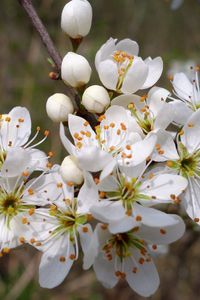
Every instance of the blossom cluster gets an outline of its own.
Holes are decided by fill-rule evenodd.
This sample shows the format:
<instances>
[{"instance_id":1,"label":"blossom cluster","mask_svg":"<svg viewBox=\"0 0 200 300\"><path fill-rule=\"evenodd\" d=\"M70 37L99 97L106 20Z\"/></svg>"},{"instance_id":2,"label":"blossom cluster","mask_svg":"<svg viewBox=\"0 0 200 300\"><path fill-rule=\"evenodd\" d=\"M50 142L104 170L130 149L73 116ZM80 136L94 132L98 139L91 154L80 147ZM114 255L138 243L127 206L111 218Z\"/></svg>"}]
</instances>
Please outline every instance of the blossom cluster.
<instances>
[{"instance_id":1,"label":"blossom cluster","mask_svg":"<svg viewBox=\"0 0 200 300\"><path fill-rule=\"evenodd\" d=\"M61 284L75 262L79 257L80 247L83 253L83 269L89 269L92 265L98 280L106 287L110 288L115 286L120 279L126 280L130 287L139 294L145 297L152 295L159 287L159 276L153 261L154 257L161 252L162 245L167 245L181 238L185 231L185 225L180 215L164 213L167 204L183 208L194 223L200 225L200 105L199 66L193 67L193 77L191 81L184 73L177 73L171 80L172 92L155 85L163 72L163 62L161 57L143 59L139 54L138 43L127 38L121 41L111 38L96 52L95 65L102 85L86 86L90 79L92 70L86 58L74 52L67 53L62 62L61 76L64 83L76 89L81 99L81 107L88 112L89 119L81 118L81 110L75 107L70 97L59 93L55 94L48 99L46 105L47 114L52 121L60 123L60 138L67 153L61 165L52 165L49 161L53 153L46 154L37 148L47 137L49 132L45 131L40 140L41 131L39 126L31 139L31 121L28 109L21 107L15 107L7 114L2 114L0 118L0 252L2 256L17 246L27 243L42 252L39 270L39 282L42 287L53 288ZM90 30L92 19L92 8L87 0L71 0L62 10L61 27L77 45Z\"/></svg>"}]
</instances>

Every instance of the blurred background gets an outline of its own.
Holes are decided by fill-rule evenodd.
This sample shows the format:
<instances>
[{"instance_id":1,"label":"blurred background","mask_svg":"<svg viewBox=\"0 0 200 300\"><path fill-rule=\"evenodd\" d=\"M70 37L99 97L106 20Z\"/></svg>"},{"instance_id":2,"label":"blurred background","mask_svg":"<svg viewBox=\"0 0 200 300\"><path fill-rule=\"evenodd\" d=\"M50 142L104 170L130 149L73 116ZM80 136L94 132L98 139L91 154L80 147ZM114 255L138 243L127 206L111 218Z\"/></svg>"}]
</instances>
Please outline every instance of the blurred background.
<instances>
[{"instance_id":1,"label":"blurred background","mask_svg":"<svg viewBox=\"0 0 200 300\"><path fill-rule=\"evenodd\" d=\"M91 34L84 40L78 52L85 55L92 65L94 65L94 56L99 47L111 36L120 39L128 37L138 42L140 46L140 55L144 58L148 56L162 56L164 63L164 72L158 84L171 90L168 75L181 70L189 70L189 66L200 63L200 3L196 0L185 0L183 4L178 10L172 11L170 7L170 1L164 0L90 0L94 10L94 19ZM48 56L37 34L32 27L29 20L16 0L1 0L0 13L0 93L1 113L6 113L13 107L17 105L26 106L31 112L33 123L33 128L39 127L51 130L51 135L46 144L42 146L45 151L53 150L56 154L55 159L58 164L64 156L64 152L59 140L58 131L58 126L53 124L46 116L45 105L47 98L56 92L65 92L65 86L60 81L51 81L48 76L52 68L47 61ZM26 245L13 251L7 256L0 259L0 300L38 300L42 299L59 300L76 300L80 299L99 300L109 299L122 300L138 300L145 299L136 295L125 282L120 282L113 290L106 290L96 281L92 270L83 273L80 262L75 263L73 270L61 286L51 291L39 288L37 274L40 254ZM149 299L156 300L195 300L200 299L200 246L199 231L189 231L181 240L170 247L170 253L156 259L161 279L161 286L157 293ZM60 14L67 0L33 0L34 5L63 57L72 47L60 28ZM92 83L98 84L98 78L94 69Z\"/></svg>"}]
</instances>

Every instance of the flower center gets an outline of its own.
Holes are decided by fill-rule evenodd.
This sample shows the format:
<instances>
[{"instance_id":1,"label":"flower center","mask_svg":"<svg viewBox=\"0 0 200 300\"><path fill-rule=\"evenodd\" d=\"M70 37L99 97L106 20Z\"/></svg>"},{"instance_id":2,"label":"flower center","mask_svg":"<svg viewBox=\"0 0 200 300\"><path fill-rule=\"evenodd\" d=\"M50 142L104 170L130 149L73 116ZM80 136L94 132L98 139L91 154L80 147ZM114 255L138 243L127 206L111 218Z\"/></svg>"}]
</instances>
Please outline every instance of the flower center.
<instances>
[{"instance_id":1,"label":"flower center","mask_svg":"<svg viewBox=\"0 0 200 300\"><path fill-rule=\"evenodd\" d=\"M56 205L52 205L50 208L50 215L54 216L58 219L59 223L58 227L54 230L53 234L62 232L62 233L66 232L70 232L72 235L73 237L74 233L74 229L76 232L77 227L86 223L87 219L87 216L78 214L76 212L76 203L72 208L71 201L69 205L65 210L59 210Z\"/></svg>"},{"instance_id":2,"label":"flower center","mask_svg":"<svg viewBox=\"0 0 200 300\"><path fill-rule=\"evenodd\" d=\"M180 159L176 161L168 161L167 164L168 167L178 170L182 176L186 177L191 177L196 176L194 175L200 176L200 170L199 166L200 160L200 152L198 151L192 154L189 154L187 150L182 143L179 143L178 148L179 153L180 155Z\"/></svg>"},{"instance_id":3,"label":"flower center","mask_svg":"<svg viewBox=\"0 0 200 300\"><path fill-rule=\"evenodd\" d=\"M134 58L134 56L127 53L128 52L118 50L114 52L113 56L112 56L114 61L117 63L118 68L118 72L119 78L118 76L118 81L116 89L120 92L125 76L129 69L132 65Z\"/></svg>"},{"instance_id":4,"label":"flower center","mask_svg":"<svg viewBox=\"0 0 200 300\"><path fill-rule=\"evenodd\" d=\"M13 194L4 194L3 191L0 195L0 213L2 213L7 216L11 217L17 214L19 209L20 203L20 198L19 198Z\"/></svg>"},{"instance_id":5,"label":"flower center","mask_svg":"<svg viewBox=\"0 0 200 300\"><path fill-rule=\"evenodd\" d=\"M131 250L132 248L136 248L140 250L144 253L146 253L147 252L145 248L144 241L139 239L135 236L134 236L132 232L128 232L126 233L122 233L114 235L112 235L112 236L103 247L103 250L108 258L111 254L112 249L120 259L123 259L129 256L132 256Z\"/></svg>"},{"instance_id":6,"label":"flower center","mask_svg":"<svg viewBox=\"0 0 200 300\"><path fill-rule=\"evenodd\" d=\"M143 130L144 134L148 134L150 132L154 129L154 124L155 118L150 110L148 105L146 103L146 95L145 95L140 98L141 103L144 102L144 106L139 110L135 107L134 103L130 103L128 106L128 110L129 109L136 120L141 129Z\"/></svg>"},{"instance_id":7,"label":"flower center","mask_svg":"<svg viewBox=\"0 0 200 300\"><path fill-rule=\"evenodd\" d=\"M136 178L132 178L130 182L127 182L124 177L121 177L119 181L119 186L117 190L116 191L108 192L105 193L108 200L113 201L122 201L124 207L127 215L132 215L133 205L133 204L141 199L145 200L143 199L149 200L149 197L140 193L139 189L141 185L141 182L137 182L137 180Z\"/></svg>"}]
</instances>

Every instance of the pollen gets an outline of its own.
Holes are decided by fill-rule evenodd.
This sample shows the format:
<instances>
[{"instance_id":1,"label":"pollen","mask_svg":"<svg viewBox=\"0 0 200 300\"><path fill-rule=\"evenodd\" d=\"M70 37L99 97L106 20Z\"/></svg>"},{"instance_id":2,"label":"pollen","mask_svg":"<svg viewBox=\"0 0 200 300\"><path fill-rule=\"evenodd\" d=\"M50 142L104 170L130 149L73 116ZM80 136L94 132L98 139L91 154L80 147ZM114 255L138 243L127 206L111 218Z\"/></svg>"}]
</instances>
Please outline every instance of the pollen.
<instances>
[{"instance_id":1,"label":"pollen","mask_svg":"<svg viewBox=\"0 0 200 300\"><path fill-rule=\"evenodd\" d=\"M90 122L86 121L82 124L86 127L90 124L88 123Z\"/></svg>"},{"instance_id":2,"label":"pollen","mask_svg":"<svg viewBox=\"0 0 200 300\"><path fill-rule=\"evenodd\" d=\"M134 267L132 271L133 273L137 273L138 269L137 267Z\"/></svg>"},{"instance_id":3,"label":"pollen","mask_svg":"<svg viewBox=\"0 0 200 300\"><path fill-rule=\"evenodd\" d=\"M27 218L26 217L22 217L22 224L27 224L28 222Z\"/></svg>"},{"instance_id":4,"label":"pollen","mask_svg":"<svg viewBox=\"0 0 200 300\"><path fill-rule=\"evenodd\" d=\"M32 216L35 212L35 208L30 208L29 211L29 215Z\"/></svg>"},{"instance_id":5,"label":"pollen","mask_svg":"<svg viewBox=\"0 0 200 300\"><path fill-rule=\"evenodd\" d=\"M115 123L111 122L113 123L110 123L110 127L113 128L115 127Z\"/></svg>"},{"instance_id":6,"label":"pollen","mask_svg":"<svg viewBox=\"0 0 200 300\"><path fill-rule=\"evenodd\" d=\"M119 128L117 131L117 135L120 135L121 134L121 130Z\"/></svg>"},{"instance_id":7,"label":"pollen","mask_svg":"<svg viewBox=\"0 0 200 300\"><path fill-rule=\"evenodd\" d=\"M105 192L101 191L99 192L99 196L101 199L105 198L106 194Z\"/></svg>"},{"instance_id":8,"label":"pollen","mask_svg":"<svg viewBox=\"0 0 200 300\"><path fill-rule=\"evenodd\" d=\"M198 223L200 219L199 218L195 218L194 221L194 222Z\"/></svg>"},{"instance_id":9,"label":"pollen","mask_svg":"<svg viewBox=\"0 0 200 300\"><path fill-rule=\"evenodd\" d=\"M44 131L44 136L48 137L47 136L49 135L49 131L47 130Z\"/></svg>"},{"instance_id":10,"label":"pollen","mask_svg":"<svg viewBox=\"0 0 200 300\"><path fill-rule=\"evenodd\" d=\"M6 117L5 120L6 122L10 122L11 120L11 118L10 117Z\"/></svg>"},{"instance_id":11,"label":"pollen","mask_svg":"<svg viewBox=\"0 0 200 300\"><path fill-rule=\"evenodd\" d=\"M142 265L144 264L145 260L145 259L141 257L138 262Z\"/></svg>"},{"instance_id":12,"label":"pollen","mask_svg":"<svg viewBox=\"0 0 200 300\"><path fill-rule=\"evenodd\" d=\"M52 167L52 163L48 162L46 165L47 168L51 169Z\"/></svg>"},{"instance_id":13,"label":"pollen","mask_svg":"<svg viewBox=\"0 0 200 300\"><path fill-rule=\"evenodd\" d=\"M108 227L108 225L106 224L101 224L101 228L102 230L106 230Z\"/></svg>"},{"instance_id":14,"label":"pollen","mask_svg":"<svg viewBox=\"0 0 200 300\"><path fill-rule=\"evenodd\" d=\"M180 137L181 136L185 133L184 132L182 129L179 133Z\"/></svg>"},{"instance_id":15,"label":"pollen","mask_svg":"<svg viewBox=\"0 0 200 300\"><path fill-rule=\"evenodd\" d=\"M194 124L192 123L188 123L188 127L191 128L195 127L194 126Z\"/></svg>"},{"instance_id":16,"label":"pollen","mask_svg":"<svg viewBox=\"0 0 200 300\"><path fill-rule=\"evenodd\" d=\"M54 155L54 154L51 150L49 153L48 151L48 156L51 157L55 156Z\"/></svg>"},{"instance_id":17,"label":"pollen","mask_svg":"<svg viewBox=\"0 0 200 300\"><path fill-rule=\"evenodd\" d=\"M37 241L33 238L31 238L30 241L31 244L33 244Z\"/></svg>"},{"instance_id":18,"label":"pollen","mask_svg":"<svg viewBox=\"0 0 200 300\"><path fill-rule=\"evenodd\" d=\"M160 231L161 234L164 235L166 234L166 230L161 228Z\"/></svg>"},{"instance_id":19,"label":"pollen","mask_svg":"<svg viewBox=\"0 0 200 300\"><path fill-rule=\"evenodd\" d=\"M23 237L19 237L19 242L22 244L26 243L25 242L25 238Z\"/></svg>"},{"instance_id":20,"label":"pollen","mask_svg":"<svg viewBox=\"0 0 200 300\"><path fill-rule=\"evenodd\" d=\"M126 145L126 149L129 150L131 150L131 146L130 145Z\"/></svg>"},{"instance_id":21,"label":"pollen","mask_svg":"<svg viewBox=\"0 0 200 300\"><path fill-rule=\"evenodd\" d=\"M120 123L121 129L125 131L127 129L125 124L124 123Z\"/></svg>"},{"instance_id":22,"label":"pollen","mask_svg":"<svg viewBox=\"0 0 200 300\"><path fill-rule=\"evenodd\" d=\"M141 220L142 222L142 218L139 214L137 217L136 215L136 221L140 222Z\"/></svg>"},{"instance_id":23,"label":"pollen","mask_svg":"<svg viewBox=\"0 0 200 300\"><path fill-rule=\"evenodd\" d=\"M84 226L82 229L83 232L86 233L89 231L88 228L89 227Z\"/></svg>"},{"instance_id":24,"label":"pollen","mask_svg":"<svg viewBox=\"0 0 200 300\"><path fill-rule=\"evenodd\" d=\"M167 160L166 165L171 168L172 166L173 168L173 162L172 161L168 161Z\"/></svg>"},{"instance_id":25,"label":"pollen","mask_svg":"<svg viewBox=\"0 0 200 300\"><path fill-rule=\"evenodd\" d=\"M57 183L57 188L62 188L63 186L64 185L60 182Z\"/></svg>"},{"instance_id":26,"label":"pollen","mask_svg":"<svg viewBox=\"0 0 200 300\"><path fill-rule=\"evenodd\" d=\"M74 133L73 137L74 135L74 138L78 139L79 135L78 133Z\"/></svg>"},{"instance_id":27,"label":"pollen","mask_svg":"<svg viewBox=\"0 0 200 300\"><path fill-rule=\"evenodd\" d=\"M36 244L35 245L39 247L40 246L43 244L40 242L36 242Z\"/></svg>"},{"instance_id":28,"label":"pollen","mask_svg":"<svg viewBox=\"0 0 200 300\"><path fill-rule=\"evenodd\" d=\"M157 245L155 244L153 244L152 247L153 250L157 250Z\"/></svg>"},{"instance_id":29,"label":"pollen","mask_svg":"<svg viewBox=\"0 0 200 300\"><path fill-rule=\"evenodd\" d=\"M28 171L24 171L22 174L22 176L27 177L30 175Z\"/></svg>"},{"instance_id":30,"label":"pollen","mask_svg":"<svg viewBox=\"0 0 200 300\"><path fill-rule=\"evenodd\" d=\"M73 254L72 254L68 257L72 260L76 259L75 258L75 255Z\"/></svg>"},{"instance_id":31,"label":"pollen","mask_svg":"<svg viewBox=\"0 0 200 300\"><path fill-rule=\"evenodd\" d=\"M29 188L31 189L28 189L28 191L29 195L33 195L34 194L33 189Z\"/></svg>"},{"instance_id":32,"label":"pollen","mask_svg":"<svg viewBox=\"0 0 200 300\"><path fill-rule=\"evenodd\" d=\"M19 118L18 121L19 123L23 123L24 121L24 119L23 118Z\"/></svg>"},{"instance_id":33,"label":"pollen","mask_svg":"<svg viewBox=\"0 0 200 300\"><path fill-rule=\"evenodd\" d=\"M81 142L79 142L75 145L80 149L81 149L83 145Z\"/></svg>"},{"instance_id":34,"label":"pollen","mask_svg":"<svg viewBox=\"0 0 200 300\"><path fill-rule=\"evenodd\" d=\"M71 187L75 184L73 182L69 181L68 180L67 184L70 188Z\"/></svg>"},{"instance_id":35,"label":"pollen","mask_svg":"<svg viewBox=\"0 0 200 300\"><path fill-rule=\"evenodd\" d=\"M63 256L62 255L59 259L60 262L65 262L66 260L67 259Z\"/></svg>"},{"instance_id":36,"label":"pollen","mask_svg":"<svg viewBox=\"0 0 200 300\"><path fill-rule=\"evenodd\" d=\"M88 131L84 134L89 138L91 137L91 132Z\"/></svg>"}]
</instances>

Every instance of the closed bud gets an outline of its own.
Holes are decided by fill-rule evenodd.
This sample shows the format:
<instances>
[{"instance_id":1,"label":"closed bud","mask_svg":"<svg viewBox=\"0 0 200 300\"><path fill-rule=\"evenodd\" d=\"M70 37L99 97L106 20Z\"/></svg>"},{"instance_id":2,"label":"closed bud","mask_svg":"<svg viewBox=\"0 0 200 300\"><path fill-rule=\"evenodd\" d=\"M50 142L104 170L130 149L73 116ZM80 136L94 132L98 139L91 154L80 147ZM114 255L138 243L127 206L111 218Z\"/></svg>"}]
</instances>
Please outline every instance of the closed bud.
<instances>
[{"instance_id":1,"label":"closed bud","mask_svg":"<svg viewBox=\"0 0 200 300\"><path fill-rule=\"evenodd\" d=\"M91 68L87 60L82 56L72 52L69 52L64 58L62 62L61 69L61 76L63 81L71 86L75 88L79 88L83 86L89 82L91 74Z\"/></svg>"},{"instance_id":2,"label":"closed bud","mask_svg":"<svg viewBox=\"0 0 200 300\"><path fill-rule=\"evenodd\" d=\"M62 177L65 182L71 182L74 184L78 185L82 184L83 180L84 180L83 173L79 167L78 166L77 159L73 156L70 155L66 157L65 158L62 163L60 168L60 172Z\"/></svg>"},{"instance_id":3,"label":"closed bud","mask_svg":"<svg viewBox=\"0 0 200 300\"><path fill-rule=\"evenodd\" d=\"M87 0L72 0L64 6L61 17L61 26L62 30L66 33L73 39L79 39L85 36L89 33L91 27L92 19L92 8L90 4Z\"/></svg>"},{"instance_id":4,"label":"closed bud","mask_svg":"<svg viewBox=\"0 0 200 300\"><path fill-rule=\"evenodd\" d=\"M89 87L85 90L85 91L82 98L82 103L85 108L90 112L92 113L96 113L100 114L100 113L104 112L109 105L110 103L110 99L109 95L107 91L104 87L96 85L94 85Z\"/></svg>"},{"instance_id":5,"label":"closed bud","mask_svg":"<svg viewBox=\"0 0 200 300\"><path fill-rule=\"evenodd\" d=\"M67 96L66 95L59 93L57 93L48 98L48 99L46 103L46 109L48 117L54 122L64 122L68 120L68 115L73 113L74 112L74 108L71 99Z\"/></svg>"}]
</instances>

